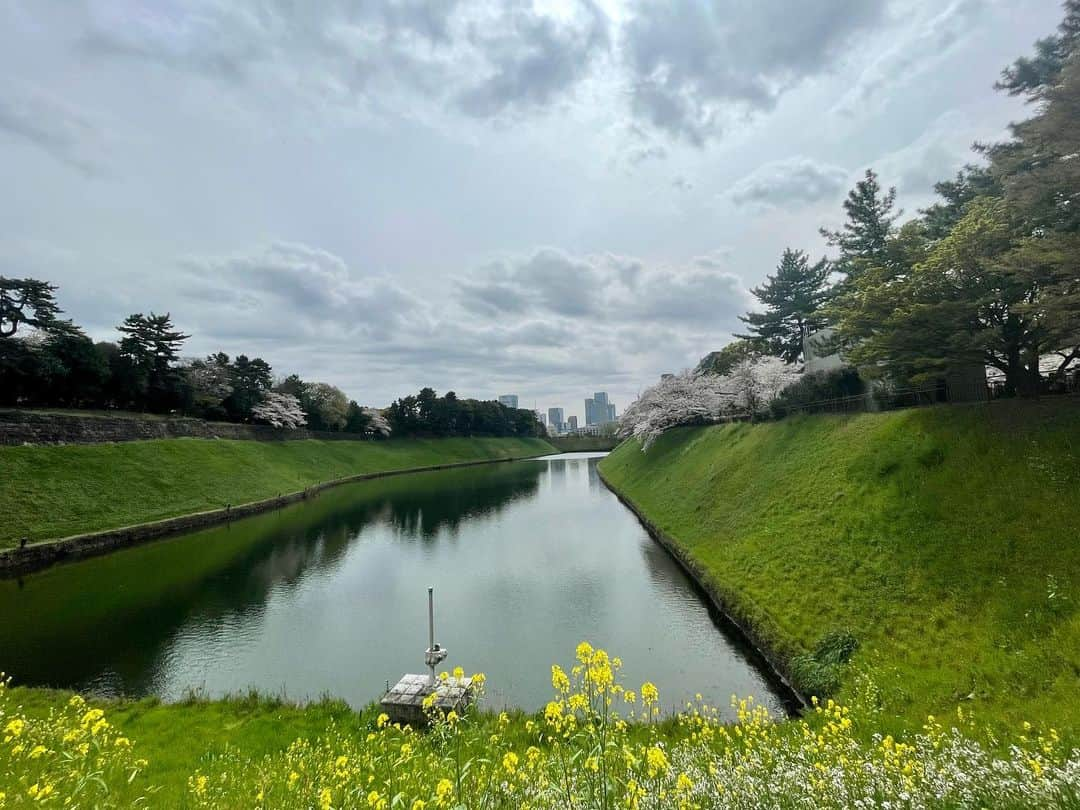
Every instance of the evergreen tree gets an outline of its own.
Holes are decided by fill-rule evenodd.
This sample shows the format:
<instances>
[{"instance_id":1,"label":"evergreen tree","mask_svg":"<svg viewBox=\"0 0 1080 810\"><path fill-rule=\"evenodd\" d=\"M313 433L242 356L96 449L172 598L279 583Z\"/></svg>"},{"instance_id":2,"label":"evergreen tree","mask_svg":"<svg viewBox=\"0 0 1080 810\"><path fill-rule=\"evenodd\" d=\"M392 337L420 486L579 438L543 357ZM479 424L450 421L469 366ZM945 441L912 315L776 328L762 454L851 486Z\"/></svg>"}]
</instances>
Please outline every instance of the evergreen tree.
<instances>
[{"instance_id":1,"label":"evergreen tree","mask_svg":"<svg viewBox=\"0 0 1080 810\"><path fill-rule=\"evenodd\" d=\"M44 329L56 323L56 316L61 311L55 301L54 291L58 288L46 282L29 278L17 279L0 276L0 339L14 336L20 325Z\"/></svg>"},{"instance_id":2,"label":"evergreen tree","mask_svg":"<svg viewBox=\"0 0 1080 810\"><path fill-rule=\"evenodd\" d=\"M969 164L956 174L955 179L938 182L934 187L936 193L943 198L943 202L933 204L920 211L924 224L924 234L928 239L937 240L945 237L964 216L967 205L980 196L1000 196L1003 192L1000 182L988 167Z\"/></svg>"},{"instance_id":3,"label":"evergreen tree","mask_svg":"<svg viewBox=\"0 0 1080 810\"><path fill-rule=\"evenodd\" d=\"M1080 43L1080 0L1066 0L1064 4L1065 16L1058 28L1058 34L1037 41L1035 45L1036 54L1032 57L1022 57L1004 70L1000 79L995 86L1011 95L1027 95L1029 101L1039 100L1053 86Z\"/></svg>"},{"instance_id":4,"label":"evergreen tree","mask_svg":"<svg viewBox=\"0 0 1080 810\"><path fill-rule=\"evenodd\" d=\"M830 246L839 248L839 255L835 262L835 269L844 274L844 283L854 281L870 264L883 264L888 262L889 237L894 233L894 224L901 212L893 210L896 196L895 187L883 192L877 174L869 168L864 176L849 193L843 204L847 219L840 230L821 229L821 233Z\"/></svg>"},{"instance_id":5,"label":"evergreen tree","mask_svg":"<svg viewBox=\"0 0 1080 810\"><path fill-rule=\"evenodd\" d=\"M779 357L788 363L796 363L802 355L802 342L805 335L822 327L825 321L819 311L828 294L829 262L823 259L811 265L805 252L786 248L782 256L775 275L768 275L765 283L751 291L767 311L760 313L749 313L739 318L749 326L748 335L736 335L757 344L764 353Z\"/></svg>"},{"instance_id":6,"label":"evergreen tree","mask_svg":"<svg viewBox=\"0 0 1080 810\"><path fill-rule=\"evenodd\" d=\"M65 329L51 330L42 347L44 373L40 381L43 404L57 404L73 407L87 407L99 402L109 375L109 367L105 357L80 328L68 325Z\"/></svg>"},{"instance_id":7,"label":"evergreen tree","mask_svg":"<svg viewBox=\"0 0 1080 810\"><path fill-rule=\"evenodd\" d=\"M271 366L260 358L249 359L246 355L238 355L229 367L232 390L223 404L230 417L238 421L250 421L252 414L252 409L263 401L265 393L271 389L273 383Z\"/></svg>"},{"instance_id":8,"label":"evergreen tree","mask_svg":"<svg viewBox=\"0 0 1080 810\"><path fill-rule=\"evenodd\" d=\"M175 329L169 314L159 315L152 312L147 316L139 313L128 316L117 329L123 336L119 344L120 358L128 364L130 376L126 393L132 404L156 411L162 411L184 405L187 395L184 377L176 367L180 349L189 336Z\"/></svg>"},{"instance_id":9,"label":"evergreen tree","mask_svg":"<svg viewBox=\"0 0 1080 810\"><path fill-rule=\"evenodd\" d=\"M183 342L190 337L174 329L170 314L158 315L152 312L148 316L138 313L128 316L117 329L124 336L119 343L121 352L140 368L155 369L165 368L176 362Z\"/></svg>"}]
</instances>

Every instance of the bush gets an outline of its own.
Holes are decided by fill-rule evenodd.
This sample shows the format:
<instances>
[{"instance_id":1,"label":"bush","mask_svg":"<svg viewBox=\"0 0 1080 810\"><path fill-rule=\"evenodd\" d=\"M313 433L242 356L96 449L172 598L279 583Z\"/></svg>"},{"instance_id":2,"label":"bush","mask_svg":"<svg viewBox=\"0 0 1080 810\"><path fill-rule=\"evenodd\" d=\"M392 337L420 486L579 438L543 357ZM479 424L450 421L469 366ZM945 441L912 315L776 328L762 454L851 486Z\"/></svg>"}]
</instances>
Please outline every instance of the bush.
<instances>
[{"instance_id":1,"label":"bush","mask_svg":"<svg viewBox=\"0 0 1080 810\"><path fill-rule=\"evenodd\" d=\"M845 367L834 371L813 373L804 375L796 382L784 388L772 402L770 407L773 417L779 419L797 411L807 411L811 412L829 409L833 406L832 400L858 396L864 393L865 385L855 368Z\"/></svg>"},{"instance_id":2,"label":"bush","mask_svg":"<svg viewBox=\"0 0 1080 810\"><path fill-rule=\"evenodd\" d=\"M807 694L823 698L835 694L839 688L845 666L858 648L858 640L848 631L832 631L823 636L812 653L796 656L792 660L792 674L799 688Z\"/></svg>"}]
</instances>

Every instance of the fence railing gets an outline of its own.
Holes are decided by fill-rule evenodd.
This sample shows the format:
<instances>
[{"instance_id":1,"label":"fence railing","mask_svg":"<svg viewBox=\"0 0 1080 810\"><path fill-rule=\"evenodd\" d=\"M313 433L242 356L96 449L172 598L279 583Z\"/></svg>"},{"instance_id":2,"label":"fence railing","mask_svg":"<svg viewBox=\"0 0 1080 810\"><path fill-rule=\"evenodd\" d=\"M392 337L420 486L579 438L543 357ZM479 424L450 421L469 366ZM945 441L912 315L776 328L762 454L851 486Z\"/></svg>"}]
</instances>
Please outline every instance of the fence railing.
<instances>
[{"instance_id":1,"label":"fence railing","mask_svg":"<svg viewBox=\"0 0 1080 810\"><path fill-rule=\"evenodd\" d=\"M946 387L940 384L927 386L871 391L865 393L798 403L776 403L756 411L732 411L721 413L715 421L722 423L776 421L798 413L848 413L893 411L948 403L961 404L985 404L1012 398L1003 387L988 383L985 397L950 400ZM1051 387L1041 393L1039 397L1054 398L1062 396L1080 398L1080 385L1075 383Z\"/></svg>"}]
</instances>

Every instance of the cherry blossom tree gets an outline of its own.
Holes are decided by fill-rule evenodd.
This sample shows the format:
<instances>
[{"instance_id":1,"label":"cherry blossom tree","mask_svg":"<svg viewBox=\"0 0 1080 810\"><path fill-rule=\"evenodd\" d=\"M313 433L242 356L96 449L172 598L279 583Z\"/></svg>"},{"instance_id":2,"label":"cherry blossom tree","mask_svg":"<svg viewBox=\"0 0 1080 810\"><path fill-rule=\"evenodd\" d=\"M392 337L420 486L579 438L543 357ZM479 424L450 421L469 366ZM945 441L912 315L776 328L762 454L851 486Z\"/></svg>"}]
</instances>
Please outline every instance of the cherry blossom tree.
<instances>
[{"instance_id":1,"label":"cherry blossom tree","mask_svg":"<svg viewBox=\"0 0 1080 810\"><path fill-rule=\"evenodd\" d=\"M364 415L368 421L364 432L386 438L390 436L392 431L390 423L381 411L377 409L365 406L362 410Z\"/></svg>"},{"instance_id":2,"label":"cherry blossom tree","mask_svg":"<svg viewBox=\"0 0 1080 810\"><path fill-rule=\"evenodd\" d=\"M252 416L257 420L267 423L276 428L296 429L305 425L307 421L306 415L297 398L290 394L269 391L264 394L261 402L252 408Z\"/></svg>"},{"instance_id":3,"label":"cherry blossom tree","mask_svg":"<svg viewBox=\"0 0 1080 810\"><path fill-rule=\"evenodd\" d=\"M646 390L624 412L619 421L619 436L637 438L645 451L667 430L680 426L709 424L735 418L752 418L761 413L783 388L797 378L798 372L778 358L757 356L744 358L736 363L728 374L722 375L684 371L679 374L664 376L659 383Z\"/></svg>"}]
</instances>

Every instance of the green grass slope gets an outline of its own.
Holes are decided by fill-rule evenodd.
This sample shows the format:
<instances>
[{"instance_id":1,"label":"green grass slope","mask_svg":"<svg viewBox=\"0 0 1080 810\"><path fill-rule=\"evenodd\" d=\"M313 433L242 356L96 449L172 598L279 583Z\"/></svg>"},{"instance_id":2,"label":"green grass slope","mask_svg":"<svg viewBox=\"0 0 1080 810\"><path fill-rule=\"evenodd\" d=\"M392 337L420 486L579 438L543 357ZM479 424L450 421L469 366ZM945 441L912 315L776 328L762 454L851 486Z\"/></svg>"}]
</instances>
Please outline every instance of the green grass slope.
<instances>
[{"instance_id":1,"label":"green grass slope","mask_svg":"<svg viewBox=\"0 0 1080 810\"><path fill-rule=\"evenodd\" d=\"M828 630L850 630L862 645L844 675L840 697L853 698L857 671L868 671L880 691L874 702L899 726L919 725L928 713L947 715L960 706L994 726L1041 721L1078 733L1080 723L1080 403L1061 401L945 407L880 414L799 417L772 424L681 429L667 434L644 454L635 442L625 443L600 464L606 479L707 570L709 583L784 659L810 650Z\"/></svg>"},{"instance_id":2,"label":"green grass slope","mask_svg":"<svg viewBox=\"0 0 1080 810\"><path fill-rule=\"evenodd\" d=\"M85 532L114 528L264 499L346 476L447 464L539 455L554 452L550 445L539 439L489 438L407 439L379 442L329 441L312 440L277 442L177 439L89 445L0 447L0 516L0 548L14 546L22 536L39 541Z\"/></svg>"}]
</instances>

